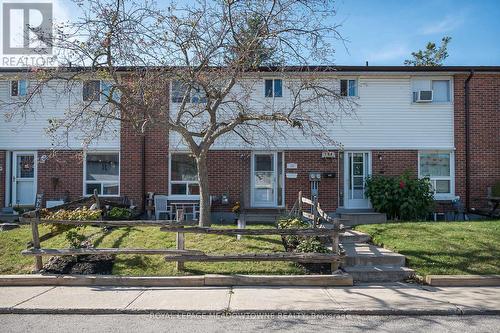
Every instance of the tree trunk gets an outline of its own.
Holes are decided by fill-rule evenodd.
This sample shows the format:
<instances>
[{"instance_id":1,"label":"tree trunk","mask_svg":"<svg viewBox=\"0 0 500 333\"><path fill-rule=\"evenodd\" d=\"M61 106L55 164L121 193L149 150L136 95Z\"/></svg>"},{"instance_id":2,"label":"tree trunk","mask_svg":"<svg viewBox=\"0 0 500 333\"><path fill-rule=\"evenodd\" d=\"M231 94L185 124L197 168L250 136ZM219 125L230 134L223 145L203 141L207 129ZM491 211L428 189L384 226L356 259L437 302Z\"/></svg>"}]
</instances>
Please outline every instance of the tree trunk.
<instances>
[{"instance_id":1,"label":"tree trunk","mask_svg":"<svg viewBox=\"0 0 500 333\"><path fill-rule=\"evenodd\" d=\"M207 158L206 154L202 154L196 158L198 173L199 182L200 198L200 213L199 226L210 226L211 222L210 202L209 183L207 163Z\"/></svg>"}]
</instances>

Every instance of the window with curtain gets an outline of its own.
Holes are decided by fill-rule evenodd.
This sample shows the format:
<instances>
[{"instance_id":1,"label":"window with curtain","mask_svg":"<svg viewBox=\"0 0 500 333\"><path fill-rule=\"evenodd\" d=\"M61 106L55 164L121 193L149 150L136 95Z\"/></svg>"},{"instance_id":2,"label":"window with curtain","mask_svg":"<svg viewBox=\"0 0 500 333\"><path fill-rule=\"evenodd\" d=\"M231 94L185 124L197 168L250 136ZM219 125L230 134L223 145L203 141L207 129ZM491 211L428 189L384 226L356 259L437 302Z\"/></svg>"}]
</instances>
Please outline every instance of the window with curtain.
<instances>
[{"instance_id":1,"label":"window with curtain","mask_svg":"<svg viewBox=\"0 0 500 333\"><path fill-rule=\"evenodd\" d=\"M190 154L184 153L176 153L171 155L170 168L170 195L199 195L199 186L196 162L194 158Z\"/></svg>"},{"instance_id":2,"label":"window with curtain","mask_svg":"<svg viewBox=\"0 0 500 333\"><path fill-rule=\"evenodd\" d=\"M448 80L433 80L432 82L433 98L433 102L449 102L450 100L450 81Z\"/></svg>"},{"instance_id":3,"label":"window with curtain","mask_svg":"<svg viewBox=\"0 0 500 333\"><path fill-rule=\"evenodd\" d=\"M99 195L108 196L112 196L119 195L119 153L87 153L85 163L85 195L92 195L96 189Z\"/></svg>"},{"instance_id":4,"label":"window with curtain","mask_svg":"<svg viewBox=\"0 0 500 333\"><path fill-rule=\"evenodd\" d=\"M430 179L434 192L437 197L445 195L449 195L453 194L452 182L453 178L452 169L452 154L448 152L440 152L436 153L432 152L421 152L419 155L419 177L423 178L426 177Z\"/></svg>"},{"instance_id":5,"label":"window with curtain","mask_svg":"<svg viewBox=\"0 0 500 333\"><path fill-rule=\"evenodd\" d=\"M26 96L27 94L27 80L13 80L11 81L10 82L11 92L11 96L14 97L19 97Z\"/></svg>"}]
</instances>

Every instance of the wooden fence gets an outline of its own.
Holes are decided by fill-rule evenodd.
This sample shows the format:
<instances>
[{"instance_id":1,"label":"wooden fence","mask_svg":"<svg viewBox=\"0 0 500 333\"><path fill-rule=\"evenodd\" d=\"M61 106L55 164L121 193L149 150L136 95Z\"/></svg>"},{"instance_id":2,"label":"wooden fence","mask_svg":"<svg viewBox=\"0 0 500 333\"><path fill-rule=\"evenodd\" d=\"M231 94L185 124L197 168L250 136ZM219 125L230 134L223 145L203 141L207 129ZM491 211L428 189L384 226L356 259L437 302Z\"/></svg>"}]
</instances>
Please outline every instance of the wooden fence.
<instances>
[{"instance_id":1,"label":"wooden fence","mask_svg":"<svg viewBox=\"0 0 500 333\"><path fill-rule=\"evenodd\" d=\"M31 224L33 243L33 247L22 252L23 255L35 256L35 267L38 272L43 267L42 256L56 256L102 254L115 254L165 255L165 260L177 262L177 269L181 271L184 269L184 262L191 261L213 262L218 261L288 261L304 263L332 263L332 272L337 270L340 263L343 259L343 255L339 250L338 242L339 236L339 228L328 229L322 228L294 229L278 229L274 228L264 229L219 229L197 226L197 221L183 221L184 214L182 210L177 211L178 220L161 220L101 221L89 220L80 221L72 220L54 220L40 218L39 208L31 216L22 218L23 221ZM90 225L123 227L140 226L160 227L163 232L176 232L176 249L114 248L81 248L51 249L41 248L38 228L40 224ZM255 253L210 255L201 251L185 249L184 235L187 233L230 235L279 235L284 236L289 235L330 237L333 245L333 253L294 253L290 252L274 253ZM339 221L334 220L337 226Z\"/></svg>"}]
</instances>

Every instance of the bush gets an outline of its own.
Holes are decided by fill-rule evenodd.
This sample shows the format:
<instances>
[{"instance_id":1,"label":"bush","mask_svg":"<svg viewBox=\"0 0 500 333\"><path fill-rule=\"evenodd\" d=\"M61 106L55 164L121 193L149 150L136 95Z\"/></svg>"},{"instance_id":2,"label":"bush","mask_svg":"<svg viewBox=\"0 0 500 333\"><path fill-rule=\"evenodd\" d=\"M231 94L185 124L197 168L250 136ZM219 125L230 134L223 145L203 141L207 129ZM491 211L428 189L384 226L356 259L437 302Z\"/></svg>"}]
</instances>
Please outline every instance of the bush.
<instances>
[{"instance_id":1,"label":"bush","mask_svg":"<svg viewBox=\"0 0 500 333\"><path fill-rule=\"evenodd\" d=\"M387 214L389 219L410 220L425 219L432 210L434 202L432 189L430 181L426 178L422 179L414 178L407 173L403 175L398 177L384 176L375 176L369 177L366 181L366 194L376 211Z\"/></svg>"},{"instance_id":2,"label":"bush","mask_svg":"<svg viewBox=\"0 0 500 333\"><path fill-rule=\"evenodd\" d=\"M112 209L107 212L107 217L111 219L118 219L116 220L123 219L129 219L132 215L131 211L128 209L127 208L113 207Z\"/></svg>"},{"instance_id":3,"label":"bush","mask_svg":"<svg viewBox=\"0 0 500 333\"><path fill-rule=\"evenodd\" d=\"M331 251L326 247L325 247L317 237L306 237L300 241L296 248L296 252L307 253L328 253Z\"/></svg>"},{"instance_id":4,"label":"bush","mask_svg":"<svg viewBox=\"0 0 500 333\"><path fill-rule=\"evenodd\" d=\"M278 228L283 229L290 229L309 228L310 226L309 222L297 217L280 217L277 222ZM288 250L289 249L295 249L299 244L301 240L299 236L293 235L282 236Z\"/></svg>"}]
</instances>

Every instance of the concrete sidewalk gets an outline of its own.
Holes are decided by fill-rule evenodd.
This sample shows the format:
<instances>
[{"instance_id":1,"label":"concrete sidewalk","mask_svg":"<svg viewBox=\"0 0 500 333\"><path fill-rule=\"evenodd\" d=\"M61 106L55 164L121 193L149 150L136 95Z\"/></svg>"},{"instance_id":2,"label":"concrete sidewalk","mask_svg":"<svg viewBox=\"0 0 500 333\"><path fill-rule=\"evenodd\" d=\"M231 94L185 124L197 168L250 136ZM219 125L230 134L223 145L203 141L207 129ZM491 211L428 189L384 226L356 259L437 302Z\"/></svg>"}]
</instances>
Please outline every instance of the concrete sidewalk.
<instances>
[{"instance_id":1,"label":"concrete sidewalk","mask_svg":"<svg viewBox=\"0 0 500 333\"><path fill-rule=\"evenodd\" d=\"M367 285L348 287L186 287L181 288L163 287L101 287L97 286L85 287L67 286L49 287L0 287L0 313L92 313L96 314L135 313L163 314L172 313L226 313L305 313L360 314L384 315L395 314L429 315L434 314L500 314L500 287L432 287L409 284L398 283L394 284Z\"/></svg>"}]
</instances>

